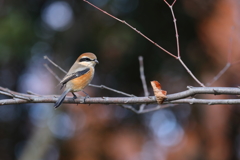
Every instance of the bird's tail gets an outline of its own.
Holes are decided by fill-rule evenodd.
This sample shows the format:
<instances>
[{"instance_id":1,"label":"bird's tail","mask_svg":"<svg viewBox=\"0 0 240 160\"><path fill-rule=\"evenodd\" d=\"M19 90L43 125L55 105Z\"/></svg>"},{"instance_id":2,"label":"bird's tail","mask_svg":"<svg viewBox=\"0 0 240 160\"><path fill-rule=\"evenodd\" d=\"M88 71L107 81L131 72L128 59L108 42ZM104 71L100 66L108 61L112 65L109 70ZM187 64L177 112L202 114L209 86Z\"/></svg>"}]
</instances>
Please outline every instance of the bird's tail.
<instances>
[{"instance_id":1,"label":"bird's tail","mask_svg":"<svg viewBox=\"0 0 240 160\"><path fill-rule=\"evenodd\" d=\"M68 89L64 91L58 99L54 105L55 108L59 107L61 105L67 94L71 89Z\"/></svg>"}]
</instances>

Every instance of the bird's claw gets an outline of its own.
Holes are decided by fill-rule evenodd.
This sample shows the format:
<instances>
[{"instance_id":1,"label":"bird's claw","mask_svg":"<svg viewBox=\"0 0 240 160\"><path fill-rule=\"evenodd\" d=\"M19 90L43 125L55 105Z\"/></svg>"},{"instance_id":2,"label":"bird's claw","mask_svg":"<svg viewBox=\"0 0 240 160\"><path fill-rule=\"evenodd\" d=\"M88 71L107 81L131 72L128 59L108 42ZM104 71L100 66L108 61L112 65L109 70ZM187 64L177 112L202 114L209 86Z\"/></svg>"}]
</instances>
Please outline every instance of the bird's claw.
<instances>
[{"instance_id":1,"label":"bird's claw","mask_svg":"<svg viewBox=\"0 0 240 160\"><path fill-rule=\"evenodd\" d=\"M86 99L91 97L88 95L87 94L84 98L84 103L86 103Z\"/></svg>"}]
</instances>

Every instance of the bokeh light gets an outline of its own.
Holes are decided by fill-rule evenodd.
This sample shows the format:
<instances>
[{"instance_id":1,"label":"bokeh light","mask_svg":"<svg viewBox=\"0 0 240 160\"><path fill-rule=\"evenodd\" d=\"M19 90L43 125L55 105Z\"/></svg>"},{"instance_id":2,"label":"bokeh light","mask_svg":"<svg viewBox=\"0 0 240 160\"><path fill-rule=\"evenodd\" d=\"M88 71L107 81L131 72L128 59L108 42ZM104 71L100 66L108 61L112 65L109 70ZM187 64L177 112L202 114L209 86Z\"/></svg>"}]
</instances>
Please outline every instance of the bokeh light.
<instances>
[{"instance_id":1,"label":"bokeh light","mask_svg":"<svg viewBox=\"0 0 240 160\"><path fill-rule=\"evenodd\" d=\"M55 136L60 139L65 139L69 138L73 135L75 130L75 126L71 118L68 114L64 113L59 113L48 122L48 125L50 129Z\"/></svg>"},{"instance_id":2,"label":"bokeh light","mask_svg":"<svg viewBox=\"0 0 240 160\"><path fill-rule=\"evenodd\" d=\"M63 31L67 29L72 25L73 21L73 12L71 7L67 2L63 1L56 1L52 3L51 3L43 10L42 15L42 20L52 29L58 31Z\"/></svg>"},{"instance_id":3,"label":"bokeh light","mask_svg":"<svg viewBox=\"0 0 240 160\"><path fill-rule=\"evenodd\" d=\"M171 147L177 145L182 140L184 132L180 125L178 123L175 116L172 112L171 110L162 110L154 113L153 114L151 117L150 123L150 127L157 139L159 144L165 147Z\"/></svg>"}]
</instances>

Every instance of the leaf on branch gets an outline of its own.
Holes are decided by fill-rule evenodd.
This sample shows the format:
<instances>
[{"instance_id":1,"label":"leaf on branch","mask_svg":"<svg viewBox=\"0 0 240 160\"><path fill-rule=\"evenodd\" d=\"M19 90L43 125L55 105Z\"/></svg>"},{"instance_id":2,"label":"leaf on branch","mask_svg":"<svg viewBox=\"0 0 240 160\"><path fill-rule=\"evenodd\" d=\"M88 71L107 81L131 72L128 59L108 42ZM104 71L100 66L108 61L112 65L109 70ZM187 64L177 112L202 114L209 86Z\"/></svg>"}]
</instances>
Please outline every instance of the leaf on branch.
<instances>
[{"instance_id":1,"label":"leaf on branch","mask_svg":"<svg viewBox=\"0 0 240 160\"><path fill-rule=\"evenodd\" d=\"M152 89L153 87L154 94L157 100L158 104L162 104L164 100L165 98L166 100L166 97L167 91L162 90L161 88L161 84L157 81L151 81Z\"/></svg>"}]
</instances>

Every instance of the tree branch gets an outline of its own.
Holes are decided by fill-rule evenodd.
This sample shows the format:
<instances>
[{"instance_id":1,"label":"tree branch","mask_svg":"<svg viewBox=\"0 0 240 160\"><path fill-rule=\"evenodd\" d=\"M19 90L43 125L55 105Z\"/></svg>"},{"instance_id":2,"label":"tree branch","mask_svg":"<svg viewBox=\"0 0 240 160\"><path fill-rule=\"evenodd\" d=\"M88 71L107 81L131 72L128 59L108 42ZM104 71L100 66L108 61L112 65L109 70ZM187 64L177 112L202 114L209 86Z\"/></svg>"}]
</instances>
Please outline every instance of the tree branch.
<instances>
[{"instance_id":1,"label":"tree branch","mask_svg":"<svg viewBox=\"0 0 240 160\"><path fill-rule=\"evenodd\" d=\"M227 104L231 105L236 104L240 104L240 99L198 99L192 98L194 99L184 99L171 101L171 103L178 104L200 104L215 105L222 105Z\"/></svg>"},{"instance_id":2,"label":"tree branch","mask_svg":"<svg viewBox=\"0 0 240 160\"><path fill-rule=\"evenodd\" d=\"M176 2L176 0L171 4L168 3L167 0L165 0L163 1L167 4L171 11L173 19L174 26L175 30L176 38L177 48L177 52L178 56L176 56L165 49L152 40L135 28L131 25L125 21L120 19L105 11L98 7L86 0L82 0L92 6L98 10L109 16L122 23L126 25L132 29L140 35L146 39L171 56L178 60L187 71L190 75L200 86L205 87L203 83L199 81L196 77L185 64L181 59L180 52L179 38L176 20L175 15L173 9L173 7Z\"/></svg>"},{"instance_id":3,"label":"tree branch","mask_svg":"<svg viewBox=\"0 0 240 160\"><path fill-rule=\"evenodd\" d=\"M192 97L198 94L205 94L222 95L220 94L229 95L240 95L240 89L235 87L187 87L190 89L188 90L177 93L167 95L167 100L171 101L174 100L181 99L189 97Z\"/></svg>"},{"instance_id":4,"label":"tree branch","mask_svg":"<svg viewBox=\"0 0 240 160\"><path fill-rule=\"evenodd\" d=\"M211 94L218 95L222 94L227 95L240 95L240 89L231 87L189 87L188 90L177 93L167 95L167 98L164 103L167 104L187 104L185 103L194 104L207 104L211 105L220 104L240 104L240 99L198 99L192 98L186 99L184 98L192 97L198 94ZM79 99L73 100L71 96L67 96L63 103L74 104L114 104L118 105L141 104L157 104L155 96L141 97L98 97L88 98L80 97ZM0 87L0 93L11 97L14 99L6 99L0 100L0 105L20 104L25 103L55 103L59 96L53 95L32 95L15 92L4 88ZM158 107L154 109L154 110L163 108L162 107ZM146 112L146 110L142 110L141 112Z\"/></svg>"},{"instance_id":5,"label":"tree branch","mask_svg":"<svg viewBox=\"0 0 240 160\"><path fill-rule=\"evenodd\" d=\"M153 44L168 54L173 57L177 59L179 58L168 51L152 40L145 35L141 32L128 23L124 20L122 20L112 15L98 7L86 0L82 0L85 2L97 9L103 13L109 16L122 23L126 25L139 34Z\"/></svg>"},{"instance_id":6,"label":"tree branch","mask_svg":"<svg viewBox=\"0 0 240 160\"><path fill-rule=\"evenodd\" d=\"M140 78L141 79L144 92L144 96L146 97L150 95L149 94L148 90L145 76L144 72L144 68L143 57L141 56L138 57L139 61L139 64ZM140 111L141 112L143 111L146 105L147 104L141 104L139 108L140 108L138 112Z\"/></svg>"},{"instance_id":7,"label":"tree branch","mask_svg":"<svg viewBox=\"0 0 240 160\"><path fill-rule=\"evenodd\" d=\"M140 79L141 79L144 92L144 96L147 96L145 97L149 96L148 88L147 85L145 76L144 71L143 57L141 56L138 57L139 61L139 65L140 75Z\"/></svg>"}]
</instances>

